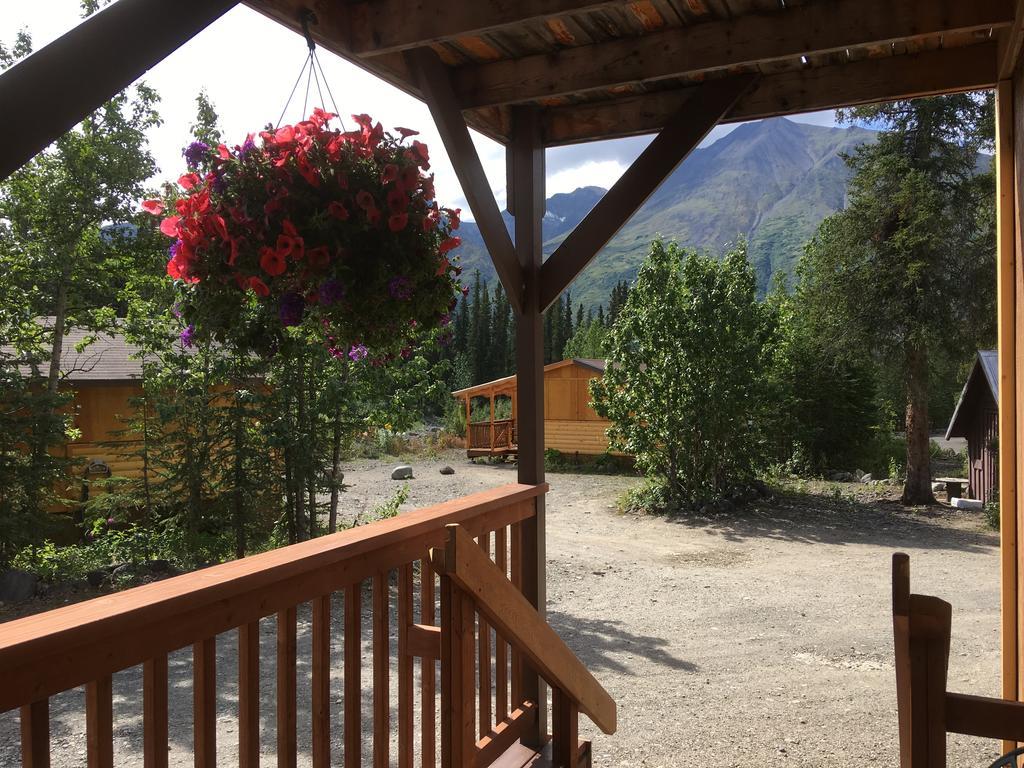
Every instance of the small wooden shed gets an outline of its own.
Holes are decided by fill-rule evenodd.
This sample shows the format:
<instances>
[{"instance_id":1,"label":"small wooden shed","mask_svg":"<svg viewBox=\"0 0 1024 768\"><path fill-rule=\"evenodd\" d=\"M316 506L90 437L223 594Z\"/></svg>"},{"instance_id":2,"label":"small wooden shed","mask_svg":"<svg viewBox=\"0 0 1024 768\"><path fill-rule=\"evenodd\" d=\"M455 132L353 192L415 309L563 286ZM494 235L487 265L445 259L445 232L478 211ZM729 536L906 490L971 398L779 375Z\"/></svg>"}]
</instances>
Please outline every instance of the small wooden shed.
<instances>
[{"instance_id":1,"label":"small wooden shed","mask_svg":"<svg viewBox=\"0 0 1024 768\"><path fill-rule=\"evenodd\" d=\"M998 413L999 396L997 350L980 350L978 354L952 417L946 433L946 439L957 437L966 439L968 448L969 479L968 496L986 502L992 499L998 487L999 478Z\"/></svg>"},{"instance_id":2,"label":"small wooden shed","mask_svg":"<svg viewBox=\"0 0 1024 768\"><path fill-rule=\"evenodd\" d=\"M605 360L573 358L544 366L544 447L569 454L599 455L608 451L607 429L611 423L597 414L590 404L589 381L603 375ZM466 411L466 447L468 457L517 454L518 449L516 424L517 412L517 378L513 375L453 392L453 396L463 401ZM474 422L473 401L476 397L484 399L488 404L484 409L484 417L477 416Z\"/></svg>"}]
</instances>

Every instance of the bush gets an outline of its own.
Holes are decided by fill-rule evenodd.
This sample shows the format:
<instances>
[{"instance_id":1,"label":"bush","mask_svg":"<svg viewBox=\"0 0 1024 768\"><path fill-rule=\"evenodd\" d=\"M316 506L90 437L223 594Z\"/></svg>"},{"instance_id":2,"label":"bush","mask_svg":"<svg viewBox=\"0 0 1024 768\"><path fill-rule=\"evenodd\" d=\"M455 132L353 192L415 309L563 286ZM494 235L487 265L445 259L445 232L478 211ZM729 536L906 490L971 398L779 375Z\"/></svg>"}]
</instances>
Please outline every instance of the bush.
<instances>
[{"instance_id":1,"label":"bush","mask_svg":"<svg viewBox=\"0 0 1024 768\"><path fill-rule=\"evenodd\" d=\"M988 527L995 531L1000 531L1000 505L998 491L993 491L993 495L989 501L984 504L984 514L986 523Z\"/></svg>"},{"instance_id":2,"label":"bush","mask_svg":"<svg viewBox=\"0 0 1024 768\"><path fill-rule=\"evenodd\" d=\"M642 514L665 515L678 511L678 507L671 497L666 483L659 478L647 479L640 485L625 492L618 502L619 512L626 514Z\"/></svg>"},{"instance_id":3,"label":"bush","mask_svg":"<svg viewBox=\"0 0 1024 768\"><path fill-rule=\"evenodd\" d=\"M743 245L727 254L722 260L655 241L610 335L605 376L590 382L596 412L613 423L608 432L612 448L635 457L636 467L648 477L657 479L676 508L703 498L719 498L750 482L768 463L765 429L770 402L766 371L774 335L773 313L757 301L755 277Z\"/></svg>"}]
</instances>

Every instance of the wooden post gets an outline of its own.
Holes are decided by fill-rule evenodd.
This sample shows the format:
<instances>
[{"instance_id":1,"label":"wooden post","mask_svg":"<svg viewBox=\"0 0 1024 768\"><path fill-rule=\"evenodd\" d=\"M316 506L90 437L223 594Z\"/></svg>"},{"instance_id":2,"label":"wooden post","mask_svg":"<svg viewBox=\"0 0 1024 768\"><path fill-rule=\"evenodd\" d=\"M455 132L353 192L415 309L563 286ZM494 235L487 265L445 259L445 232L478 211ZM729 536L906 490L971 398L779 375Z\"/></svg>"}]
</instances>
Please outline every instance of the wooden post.
<instances>
[{"instance_id":1,"label":"wooden post","mask_svg":"<svg viewBox=\"0 0 1024 768\"><path fill-rule=\"evenodd\" d=\"M473 447L471 439L471 397L466 394L465 399L466 425L466 448L470 449Z\"/></svg>"},{"instance_id":2,"label":"wooden post","mask_svg":"<svg viewBox=\"0 0 1024 768\"><path fill-rule=\"evenodd\" d=\"M494 393L492 389L490 396L490 449L493 451L495 447L495 414Z\"/></svg>"},{"instance_id":3,"label":"wooden post","mask_svg":"<svg viewBox=\"0 0 1024 768\"><path fill-rule=\"evenodd\" d=\"M542 262L542 221L545 210L545 159L538 112L532 107L517 107L512 110L513 134L510 188L514 189L515 231L515 250L524 281L523 310L517 317L518 479L520 483L535 484L544 482L544 403L542 309L540 297L540 273ZM522 522L522 592L542 616L546 614L545 535L545 501L543 495L536 498L536 515ZM523 698L537 703L537 719L523 741L529 746L540 746L546 734L546 693L542 682L534 670L522 664L518 689Z\"/></svg>"},{"instance_id":4,"label":"wooden post","mask_svg":"<svg viewBox=\"0 0 1024 768\"><path fill-rule=\"evenodd\" d=\"M997 252L998 368L1000 398L999 405L999 470L1001 578L1002 697L1009 700L1019 700L1018 664L1017 555L1017 462L1016 409L1015 268L1016 260L1014 236L1015 210L1013 82L1008 80L999 82L996 93ZM1004 754L1014 748L1013 742L1003 741Z\"/></svg>"}]
</instances>

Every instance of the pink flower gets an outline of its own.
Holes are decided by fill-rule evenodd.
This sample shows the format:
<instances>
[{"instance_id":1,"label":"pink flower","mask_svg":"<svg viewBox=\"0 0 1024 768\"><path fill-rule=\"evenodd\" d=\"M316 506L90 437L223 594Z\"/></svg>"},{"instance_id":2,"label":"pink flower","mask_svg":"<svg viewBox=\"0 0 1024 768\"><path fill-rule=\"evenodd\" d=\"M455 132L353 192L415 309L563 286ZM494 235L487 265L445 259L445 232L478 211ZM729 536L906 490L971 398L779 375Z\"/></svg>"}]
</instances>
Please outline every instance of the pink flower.
<instances>
[{"instance_id":1,"label":"pink flower","mask_svg":"<svg viewBox=\"0 0 1024 768\"><path fill-rule=\"evenodd\" d=\"M165 209L164 203L159 200L147 200L142 202L141 206L143 211L152 215L161 215Z\"/></svg>"}]
</instances>

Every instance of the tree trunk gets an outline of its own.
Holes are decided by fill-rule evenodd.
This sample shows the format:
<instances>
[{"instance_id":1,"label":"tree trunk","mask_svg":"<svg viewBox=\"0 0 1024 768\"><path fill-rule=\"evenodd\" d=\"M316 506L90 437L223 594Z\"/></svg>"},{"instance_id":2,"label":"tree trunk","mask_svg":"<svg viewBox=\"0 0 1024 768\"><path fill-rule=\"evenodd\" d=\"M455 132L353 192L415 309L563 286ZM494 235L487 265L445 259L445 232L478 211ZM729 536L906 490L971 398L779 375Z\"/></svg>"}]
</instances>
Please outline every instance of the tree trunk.
<instances>
[{"instance_id":1,"label":"tree trunk","mask_svg":"<svg viewBox=\"0 0 1024 768\"><path fill-rule=\"evenodd\" d=\"M918 505L936 503L931 488L930 457L930 441L928 411L928 361L927 352L923 344L908 342L905 351L907 397L906 422L907 461L902 503L906 505Z\"/></svg>"},{"instance_id":2,"label":"tree trunk","mask_svg":"<svg viewBox=\"0 0 1024 768\"><path fill-rule=\"evenodd\" d=\"M55 300L53 337L51 347L51 355L47 383L47 389L50 394L56 394L60 378L60 368L62 360L62 354L64 334L64 328L67 317L68 293L67 285L68 269L65 267L58 285Z\"/></svg>"}]
</instances>

